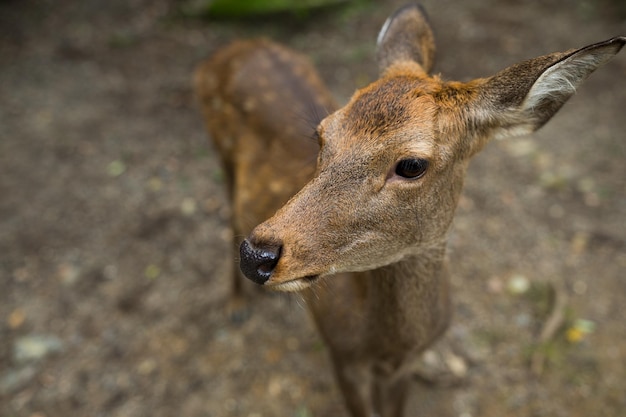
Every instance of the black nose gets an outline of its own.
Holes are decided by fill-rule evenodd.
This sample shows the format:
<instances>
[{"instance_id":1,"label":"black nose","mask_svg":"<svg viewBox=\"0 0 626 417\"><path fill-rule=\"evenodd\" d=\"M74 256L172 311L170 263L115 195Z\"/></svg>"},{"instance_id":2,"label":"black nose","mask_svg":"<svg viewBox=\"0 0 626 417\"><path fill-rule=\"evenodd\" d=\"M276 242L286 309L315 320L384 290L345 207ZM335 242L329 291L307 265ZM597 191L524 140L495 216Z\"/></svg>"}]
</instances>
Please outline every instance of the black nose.
<instances>
[{"instance_id":1,"label":"black nose","mask_svg":"<svg viewBox=\"0 0 626 417\"><path fill-rule=\"evenodd\" d=\"M280 245L259 245L253 246L246 238L240 246L240 269L247 278L260 285L264 284L270 277L280 257L280 253L281 249Z\"/></svg>"}]
</instances>

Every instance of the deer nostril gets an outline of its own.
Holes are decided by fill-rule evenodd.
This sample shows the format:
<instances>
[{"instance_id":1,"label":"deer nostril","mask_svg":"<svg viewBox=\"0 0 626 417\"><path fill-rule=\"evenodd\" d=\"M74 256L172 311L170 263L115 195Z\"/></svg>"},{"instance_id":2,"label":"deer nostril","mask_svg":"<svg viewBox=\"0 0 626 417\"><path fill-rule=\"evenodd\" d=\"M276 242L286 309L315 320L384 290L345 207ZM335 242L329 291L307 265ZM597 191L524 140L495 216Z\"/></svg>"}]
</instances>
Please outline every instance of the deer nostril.
<instances>
[{"instance_id":1,"label":"deer nostril","mask_svg":"<svg viewBox=\"0 0 626 417\"><path fill-rule=\"evenodd\" d=\"M270 277L280 257L281 250L281 246L272 244L259 245L253 246L247 239L242 242L240 249L240 269L247 278L258 284L264 284Z\"/></svg>"}]
</instances>

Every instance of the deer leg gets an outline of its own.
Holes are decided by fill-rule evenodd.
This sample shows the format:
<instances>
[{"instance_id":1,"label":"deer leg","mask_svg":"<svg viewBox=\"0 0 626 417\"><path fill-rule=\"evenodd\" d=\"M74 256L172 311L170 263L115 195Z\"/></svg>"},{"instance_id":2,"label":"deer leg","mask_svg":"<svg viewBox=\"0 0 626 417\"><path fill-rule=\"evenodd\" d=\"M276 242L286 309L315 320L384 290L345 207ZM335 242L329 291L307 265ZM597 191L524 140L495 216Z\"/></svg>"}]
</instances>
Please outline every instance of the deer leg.
<instances>
[{"instance_id":1,"label":"deer leg","mask_svg":"<svg viewBox=\"0 0 626 417\"><path fill-rule=\"evenodd\" d=\"M235 290L233 290L227 306L227 312L231 322L237 324L245 322L250 316L249 308L246 301L244 296ZM235 279L240 279L239 277L235 277ZM234 284L233 287L237 287Z\"/></svg>"},{"instance_id":2,"label":"deer leg","mask_svg":"<svg viewBox=\"0 0 626 417\"><path fill-rule=\"evenodd\" d=\"M410 387L410 381L406 378L396 378L392 381L385 381L378 387L381 400L379 408L382 417L403 417L407 397Z\"/></svg>"},{"instance_id":3,"label":"deer leg","mask_svg":"<svg viewBox=\"0 0 626 417\"><path fill-rule=\"evenodd\" d=\"M368 366L361 363L347 362L342 358L333 357L333 361L336 379L351 417L376 417L371 397L372 391L372 376Z\"/></svg>"},{"instance_id":4,"label":"deer leg","mask_svg":"<svg viewBox=\"0 0 626 417\"><path fill-rule=\"evenodd\" d=\"M249 316L249 308L245 299L242 277L237 267L233 267L231 281L231 292L227 306L227 313L232 323L241 323L247 320Z\"/></svg>"}]
</instances>

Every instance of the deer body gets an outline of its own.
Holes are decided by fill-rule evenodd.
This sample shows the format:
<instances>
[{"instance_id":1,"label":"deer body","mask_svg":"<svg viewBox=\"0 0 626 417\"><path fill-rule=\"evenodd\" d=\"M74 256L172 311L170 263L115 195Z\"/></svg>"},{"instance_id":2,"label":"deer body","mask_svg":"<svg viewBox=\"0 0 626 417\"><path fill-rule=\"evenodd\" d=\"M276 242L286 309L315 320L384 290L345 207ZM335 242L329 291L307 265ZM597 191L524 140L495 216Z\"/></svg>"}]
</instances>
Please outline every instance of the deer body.
<instances>
[{"instance_id":1,"label":"deer body","mask_svg":"<svg viewBox=\"0 0 626 417\"><path fill-rule=\"evenodd\" d=\"M216 53L211 59L198 67L195 74L195 90L202 104L206 124L220 155L232 208L231 225L236 240L241 240L258 224L269 217L312 178L319 147L311 137L315 125L327 114L337 108L334 100L307 59L277 44L264 40L252 41L237 41ZM236 315L242 308L242 291L240 273L234 270L232 307Z\"/></svg>"},{"instance_id":2,"label":"deer body","mask_svg":"<svg viewBox=\"0 0 626 417\"><path fill-rule=\"evenodd\" d=\"M331 113L335 105L310 64L299 55L266 41L241 43L225 48L196 71L196 89L202 99L207 125L226 166L233 209L233 228L236 234L249 234L240 247L242 272L252 281L277 290L301 292L329 349L337 379L352 417L402 416L412 366L421 353L444 332L450 317L447 271L445 261L446 235L453 218L469 159L492 138L528 134L546 123L590 73L613 57L626 42L626 38L617 38L574 51L551 54L515 65L491 77L466 83L446 82L429 75L435 52L432 32L419 6L409 5L396 12L385 24L378 39L378 59L382 78L357 92L345 106ZM293 116L313 109L313 128ZM283 98L255 106L268 91ZM316 136L320 147L305 139Z\"/></svg>"},{"instance_id":3,"label":"deer body","mask_svg":"<svg viewBox=\"0 0 626 417\"><path fill-rule=\"evenodd\" d=\"M317 326L329 349L337 380L353 416L371 416L375 409L383 416L400 416L409 385L408 381L419 354L443 333L448 323L450 312L448 293L448 280L442 250L425 254L424 258L411 258L370 271L336 275L333 284L303 290L304 296Z\"/></svg>"}]
</instances>

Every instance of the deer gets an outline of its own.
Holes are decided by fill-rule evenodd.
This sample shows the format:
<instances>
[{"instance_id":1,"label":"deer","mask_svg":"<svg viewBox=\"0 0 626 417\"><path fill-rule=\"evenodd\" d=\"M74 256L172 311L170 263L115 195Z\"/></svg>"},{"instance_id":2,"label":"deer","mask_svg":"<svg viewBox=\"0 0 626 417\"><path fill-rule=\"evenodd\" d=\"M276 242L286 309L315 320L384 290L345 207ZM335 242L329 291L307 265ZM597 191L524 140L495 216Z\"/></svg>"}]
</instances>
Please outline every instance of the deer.
<instances>
[{"instance_id":1,"label":"deer","mask_svg":"<svg viewBox=\"0 0 626 417\"><path fill-rule=\"evenodd\" d=\"M470 160L492 139L528 135L546 124L593 71L610 61L626 42L626 37L617 37L578 49L553 53L515 64L491 76L466 82L448 81L431 74L435 57L434 35L422 6L410 3L389 16L377 38L378 79L355 93L342 108L337 105L307 57L269 40L236 41L220 50L195 70L195 85L209 134L215 143L227 176L228 195L232 204L231 226L240 246L240 270L249 280L270 290L300 293L325 344L346 407L352 417L402 417L410 390L410 382L420 355L444 333L452 316L445 245ZM239 271L233 271L233 299L241 303L242 293Z\"/></svg>"}]
</instances>

